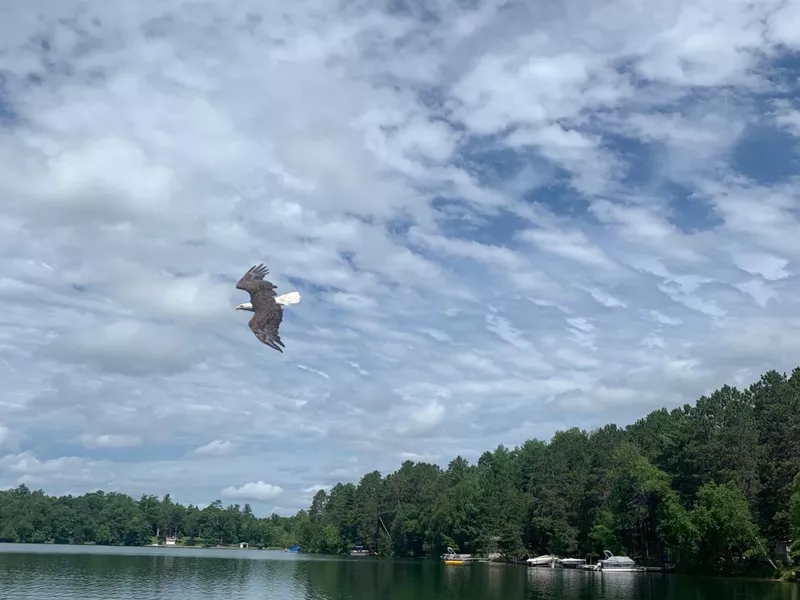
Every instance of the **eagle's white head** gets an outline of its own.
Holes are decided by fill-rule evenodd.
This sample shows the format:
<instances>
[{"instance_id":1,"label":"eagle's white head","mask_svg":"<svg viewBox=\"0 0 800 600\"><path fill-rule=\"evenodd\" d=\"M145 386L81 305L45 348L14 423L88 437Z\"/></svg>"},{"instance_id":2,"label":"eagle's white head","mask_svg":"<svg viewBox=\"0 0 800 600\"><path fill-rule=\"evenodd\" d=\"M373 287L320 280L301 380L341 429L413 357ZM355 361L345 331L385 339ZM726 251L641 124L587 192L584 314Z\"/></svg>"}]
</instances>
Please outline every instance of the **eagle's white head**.
<instances>
[{"instance_id":1,"label":"eagle's white head","mask_svg":"<svg viewBox=\"0 0 800 600\"><path fill-rule=\"evenodd\" d=\"M244 310L254 312L254 310L251 302L245 302L247 303L242 303L236 306L234 310Z\"/></svg>"}]
</instances>

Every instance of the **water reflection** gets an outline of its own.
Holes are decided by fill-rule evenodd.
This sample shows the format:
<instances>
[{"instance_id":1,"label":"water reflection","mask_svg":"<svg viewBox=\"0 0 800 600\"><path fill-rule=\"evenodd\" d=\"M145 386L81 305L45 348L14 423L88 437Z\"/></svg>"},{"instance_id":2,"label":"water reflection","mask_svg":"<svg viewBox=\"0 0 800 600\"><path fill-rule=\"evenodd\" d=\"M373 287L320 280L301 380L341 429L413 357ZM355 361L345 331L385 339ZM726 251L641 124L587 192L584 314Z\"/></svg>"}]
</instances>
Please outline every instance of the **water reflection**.
<instances>
[{"instance_id":1,"label":"water reflection","mask_svg":"<svg viewBox=\"0 0 800 600\"><path fill-rule=\"evenodd\" d=\"M620 600L632 598L651 598L651 591L648 585L652 578L649 574L630 572L612 572L610 573L585 573L589 575L596 575L600 583L598 596L604 600Z\"/></svg>"},{"instance_id":2,"label":"water reflection","mask_svg":"<svg viewBox=\"0 0 800 600\"><path fill-rule=\"evenodd\" d=\"M570 569L533 568L529 567L527 571L529 598L545 599L556 598L581 598L580 592L586 585L585 573L580 572Z\"/></svg>"},{"instance_id":3,"label":"water reflection","mask_svg":"<svg viewBox=\"0 0 800 600\"><path fill-rule=\"evenodd\" d=\"M438 561L394 561L376 558L336 559L260 551L165 551L104 549L88 551L39 547L21 552L17 546L8 554L0 544L0 598L7 600L42 598L57 600L137 600L214 598L304 600L717 600L799 600L798 585L767 582L695 578L631 573L601 573L562 569L540 569L498 564L447 566Z\"/></svg>"},{"instance_id":4,"label":"water reflection","mask_svg":"<svg viewBox=\"0 0 800 600\"><path fill-rule=\"evenodd\" d=\"M524 569L514 566L491 564L478 564L458 566L447 566L438 561L421 560L417 561L394 561L378 559L357 561L333 561L321 564L315 562L299 566L298 572L305 575L307 583L306 598L324 598L328 600L376 599L387 600L406 600L410 598L446 600L484 600L488 598L524 598L526 586Z\"/></svg>"},{"instance_id":5,"label":"water reflection","mask_svg":"<svg viewBox=\"0 0 800 600\"><path fill-rule=\"evenodd\" d=\"M726 579L684 577L659 574L631 573L606 573L566 569L528 568L527 578L528 582L527 600L553 600L558 599L581 600L718 600L722 598L729 600L800 600L800 590L796 585L762 581L749 581Z\"/></svg>"},{"instance_id":6,"label":"water reflection","mask_svg":"<svg viewBox=\"0 0 800 600\"><path fill-rule=\"evenodd\" d=\"M197 557L181 556L61 555L48 553L36 555L25 554L5 555L0 558L0 587L3 599L51 598L55 600L97 600L111 598L123 600L140 599L144 600L196 598L200 596L224 598L234 595L240 598L263 598L275 593L288 600L305 597L295 588L293 572L300 563L293 561L265 561L209 559Z\"/></svg>"}]
</instances>

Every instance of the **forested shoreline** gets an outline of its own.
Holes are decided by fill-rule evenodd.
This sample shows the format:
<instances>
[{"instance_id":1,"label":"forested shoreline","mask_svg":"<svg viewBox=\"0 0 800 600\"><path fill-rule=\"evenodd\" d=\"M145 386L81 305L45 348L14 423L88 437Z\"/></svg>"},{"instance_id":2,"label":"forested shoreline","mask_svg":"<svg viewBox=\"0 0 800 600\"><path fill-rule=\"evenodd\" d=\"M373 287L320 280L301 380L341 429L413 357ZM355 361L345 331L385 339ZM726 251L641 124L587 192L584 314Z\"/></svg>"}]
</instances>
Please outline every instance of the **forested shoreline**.
<instances>
[{"instance_id":1,"label":"forested shoreline","mask_svg":"<svg viewBox=\"0 0 800 600\"><path fill-rule=\"evenodd\" d=\"M449 546L468 552L520 557L551 553L563 556L598 557L605 549L632 556L641 564L670 562L685 570L733 570L766 562L776 543L800 537L800 367L787 376L771 370L744 391L727 386L682 408L657 410L624 429L612 424L590 432L575 428L557 432L549 443L531 439L515 449L500 448L484 452L475 465L455 456L446 469L428 463L407 461L393 474L368 473L357 483L340 483L315 495L310 508L290 517L256 518L249 505L224 506L218 499L202 509L147 495L136 500L122 493L96 492L77 497L53 497L21 486L0 493L0 542L130 545L152 544L155 534L177 534L186 545L228 545L244 541L256 547L287 547L298 543L307 552L343 553L360 544L381 554L402 557L438 556Z\"/></svg>"}]
</instances>

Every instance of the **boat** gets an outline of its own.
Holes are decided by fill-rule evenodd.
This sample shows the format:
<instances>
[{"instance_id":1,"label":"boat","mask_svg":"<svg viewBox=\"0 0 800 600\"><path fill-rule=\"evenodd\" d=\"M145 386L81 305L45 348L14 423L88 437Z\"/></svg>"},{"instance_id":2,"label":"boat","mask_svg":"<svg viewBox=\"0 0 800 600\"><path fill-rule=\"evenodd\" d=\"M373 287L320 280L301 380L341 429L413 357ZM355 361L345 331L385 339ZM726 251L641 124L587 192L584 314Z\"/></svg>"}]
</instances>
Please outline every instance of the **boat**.
<instances>
[{"instance_id":1,"label":"boat","mask_svg":"<svg viewBox=\"0 0 800 600\"><path fill-rule=\"evenodd\" d=\"M579 558L563 558L559 560L561 566L565 568L578 568L582 565L586 565L586 560Z\"/></svg>"},{"instance_id":2,"label":"boat","mask_svg":"<svg viewBox=\"0 0 800 600\"><path fill-rule=\"evenodd\" d=\"M372 551L366 549L360 545L356 545L350 552L350 556L370 556L374 554Z\"/></svg>"},{"instance_id":3,"label":"boat","mask_svg":"<svg viewBox=\"0 0 800 600\"><path fill-rule=\"evenodd\" d=\"M526 561L527 566L532 567L540 567L555 568L560 560L556 557L552 555L543 555L531 558L528 558Z\"/></svg>"},{"instance_id":4,"label":"boat","mask_svg":"<svg viewBox=\"0 0 800 600\"><path fill-rule=\"evenodd\" d=\"M285 552L288 552L299 553L300 551L301 546L300 545L296 545L285 549Z\"/></svg>"},{"instance_id":5,"label":"boat","mask_svg":"<svg viewBox=\"0 0 800 600\"><path fill-rule=\"evenodd\" d=\"M635 563L630 557L622 555L613 555L610 551L606 550L604 552L605 559L598 561L598 569L603 572L637 572L643 570L639 567Z\"/></svg>"},{"instance_id":6,"label":"boat","mask_svg":"<svg viewBox=\"0 0 800 600\"><path fill-rule=\"evenodd\" d=\"M474 559L471 554L465 554L457 553L452 547L448 547L446 553L442 555L443 560L445 565L455 565L453 566L463 565L466 563L470 562Z\"/></svg>"}]
</instances>

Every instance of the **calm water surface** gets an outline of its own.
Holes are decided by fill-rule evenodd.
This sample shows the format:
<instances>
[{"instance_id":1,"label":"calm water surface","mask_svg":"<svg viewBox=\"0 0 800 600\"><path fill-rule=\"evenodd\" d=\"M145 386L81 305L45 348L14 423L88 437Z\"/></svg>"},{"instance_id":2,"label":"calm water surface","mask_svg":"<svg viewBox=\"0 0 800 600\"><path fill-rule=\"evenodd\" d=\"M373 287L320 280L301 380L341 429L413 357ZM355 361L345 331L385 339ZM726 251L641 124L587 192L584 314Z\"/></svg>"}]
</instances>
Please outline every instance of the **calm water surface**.
<instances>
[{"instance_id":1,"label":"calm water surface","mask_svg":"<svg viewBox=\"0 0 800 600\"><path fill-rule=\"evenodd\" d=\"M605 574L567 570L531 569L519 566L486 564L451 567L435 561L395 561L373 558L330 558L272 551L244 550L210 550L12 545L0 544L0 600L38 599L57 600L193 600L199 598L300 600L678 600L800 600L800 586L793 584L622 573Z\"/></svg>"}]
</instances>

